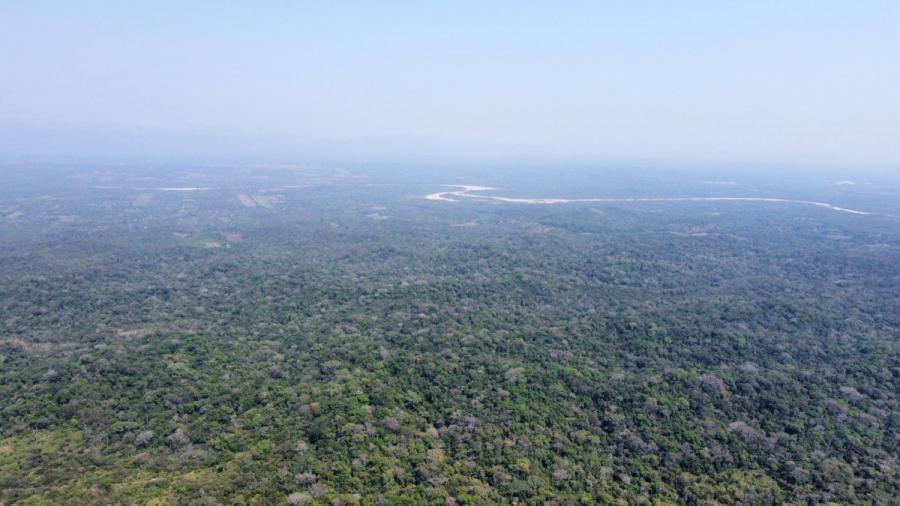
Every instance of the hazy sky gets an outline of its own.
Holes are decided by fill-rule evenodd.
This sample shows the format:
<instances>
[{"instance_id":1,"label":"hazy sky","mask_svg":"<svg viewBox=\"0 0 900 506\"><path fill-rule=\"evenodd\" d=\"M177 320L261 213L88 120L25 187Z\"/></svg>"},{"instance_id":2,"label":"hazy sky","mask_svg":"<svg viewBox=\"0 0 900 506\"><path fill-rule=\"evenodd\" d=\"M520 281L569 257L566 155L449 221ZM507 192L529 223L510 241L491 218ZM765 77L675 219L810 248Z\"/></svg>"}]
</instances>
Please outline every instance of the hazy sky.
<instances>
[{"instance_id":1,"label":"hazy sky","mask_svg":"<svg viewBox=\"0 0 900 506\"><path fill-rule=\"evenodd\" d=\"M225 131L231 135L303 140L311 145L350 146L375 156L402 152L529 157L615 156L654 159L900 166L900 0L527 2L523 1L365 2L38 1L0 2L0 121L7 125L90 124L94 128L144 128L162 132Z\"/></svg>"}]
</instances>

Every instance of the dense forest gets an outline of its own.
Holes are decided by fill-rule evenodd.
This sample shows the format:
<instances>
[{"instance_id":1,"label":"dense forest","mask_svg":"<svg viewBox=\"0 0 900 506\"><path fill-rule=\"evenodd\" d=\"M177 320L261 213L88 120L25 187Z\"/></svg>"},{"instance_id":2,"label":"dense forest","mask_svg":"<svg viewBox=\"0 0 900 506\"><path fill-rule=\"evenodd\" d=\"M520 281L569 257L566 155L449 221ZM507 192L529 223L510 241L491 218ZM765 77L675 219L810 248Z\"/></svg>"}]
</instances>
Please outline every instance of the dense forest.
<instances>
[{"instance_id":1,"label":"dense forest","mask_svg":"<svg viewBox=\"0 0 900 506\"><path fill-rule=\"evenodd\" d=\"M486 184L527 194L593 191L592 195L765 195L763 183L720 185L666 181L652 187L628 174L580 171L539 179L532 169L480 181L465 173L290 167L127 172L122 168L5 168L12 183L0 192L0 504L365 504L895 504L900 494L900 221L885 188L797 184L773 196L821 199L868 207L874 214L857 215L783 203L709 202L522 205L483 201L433 202L420 198L448 183Z\"/></svg>"}]
</instances>

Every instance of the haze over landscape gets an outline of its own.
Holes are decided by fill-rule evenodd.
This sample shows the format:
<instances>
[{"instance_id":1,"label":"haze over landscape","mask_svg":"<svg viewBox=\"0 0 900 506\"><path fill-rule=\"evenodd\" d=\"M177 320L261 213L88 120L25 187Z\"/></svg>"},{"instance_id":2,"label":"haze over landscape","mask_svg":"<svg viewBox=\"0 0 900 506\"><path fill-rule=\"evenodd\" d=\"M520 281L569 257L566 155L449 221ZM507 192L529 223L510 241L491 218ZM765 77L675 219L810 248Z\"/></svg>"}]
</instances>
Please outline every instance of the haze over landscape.
<instances>
[{"instance_id":1,"label":"haze over landscape","mask_svg":"<svg viewBox=\"0 0 900 506\"><path fill-rule=\"evenodd\" d=\"M623 3L422 2L269 2L262 4L203 2L31 2L0 5L0 50L5 71L0 84L0 117L3 121L2 153L24 155L121 155L283 158L287 156L348 159L470 158L617 159L895 167L900 163L896 134L900 129L899 5L893 1L825 2L680 3L652 1Z\"/></svg>"},{"instance_id":2,"label":"haze over landscape","mask_svg":"<svg viewBox=\"0 0 900 506\"><path fill-rule=\"evenodd\" d=\"M898 504L900 480L900 3L887 1L645 2L0 2L0 506L60 504L235 505L615 505Z\"/></svg>"}]
</instances>

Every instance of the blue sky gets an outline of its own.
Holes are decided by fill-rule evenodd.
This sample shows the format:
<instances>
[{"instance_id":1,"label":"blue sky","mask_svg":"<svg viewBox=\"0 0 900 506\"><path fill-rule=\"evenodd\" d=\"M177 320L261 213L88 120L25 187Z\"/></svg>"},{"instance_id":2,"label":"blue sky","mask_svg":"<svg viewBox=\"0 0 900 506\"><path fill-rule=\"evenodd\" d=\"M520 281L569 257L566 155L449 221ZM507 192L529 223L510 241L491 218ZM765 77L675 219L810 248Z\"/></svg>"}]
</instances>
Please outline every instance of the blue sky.
<instances>
[{"instance_id":1,"label":"blue sky","mask_svg":"<svg viewBox=\"0 0 900 506\"><path fill-rule=\"evenodd\" d=\"M0 3L0 123L55 124L169 132L223 131L236 138L268 138L339 151L343 146L374 157L410 152L444 155L556 158L627 157L650 159L900 167L900 1L804 1L464 2L169 2L37 1Z\"/></svg>"}]
</instances>

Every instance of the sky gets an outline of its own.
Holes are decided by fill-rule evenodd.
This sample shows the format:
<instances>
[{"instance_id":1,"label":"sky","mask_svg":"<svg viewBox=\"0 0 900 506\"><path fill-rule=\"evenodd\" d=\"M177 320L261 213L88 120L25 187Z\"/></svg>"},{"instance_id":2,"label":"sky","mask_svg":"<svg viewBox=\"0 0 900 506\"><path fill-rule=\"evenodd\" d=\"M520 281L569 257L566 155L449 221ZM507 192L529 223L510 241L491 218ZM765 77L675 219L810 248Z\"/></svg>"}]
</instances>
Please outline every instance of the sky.
<instances>
[{"instance_id":1,"label":"sky","mask_svg":"<svg viewBox=\"0 0 900 506\"><path fill-rule=\"evenodd\" d=\"M373 157L508 157L520 159L635 159L900 167L900 2L863 0L550 2L504 1L403 2L197 1L56 1L0 2L0 154L94 151L117 153L186 152L196 149L226 153Z\"/></svg>"}]
</instances>

